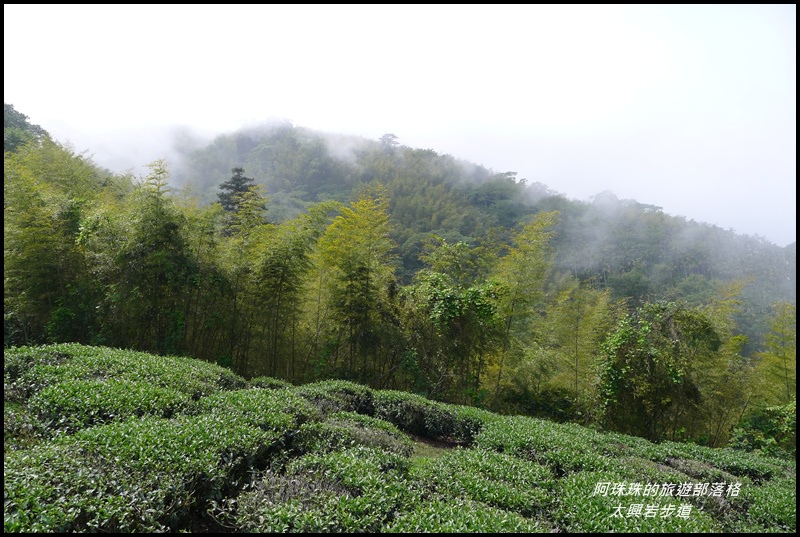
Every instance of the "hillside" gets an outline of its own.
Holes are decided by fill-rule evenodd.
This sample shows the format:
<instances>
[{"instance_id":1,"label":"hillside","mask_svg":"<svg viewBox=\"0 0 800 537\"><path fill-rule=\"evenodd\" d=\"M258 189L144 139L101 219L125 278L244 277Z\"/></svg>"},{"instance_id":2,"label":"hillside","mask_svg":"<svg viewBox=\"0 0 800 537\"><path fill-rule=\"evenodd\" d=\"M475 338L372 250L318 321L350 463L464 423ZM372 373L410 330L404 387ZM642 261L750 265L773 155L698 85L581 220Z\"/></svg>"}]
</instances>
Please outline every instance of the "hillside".
<instances>
[{"instance_id":1,"label":"hillside","mask_svg":"<svg viewBox=\"0 0 800 537\"><path fill-rule=\"evenodd\" d=\"M665 214L660 208L601 192L589 203L570 201L546 186L433 151L402 146L392 134L373 141L320 133L287 124L223 135L206 145L186 150L182 167L155 160L146 178L112 173L50 138L46 131L6 104L4 171L4 347L68 342L195 358L228 368L245 379L267 376L297 385L338 378L376 389L414 393L440 402L581 424L658 441L686 441L717 448L741 441L737 429L761 428L760 436L746 440L756 448L776 439L773 423L792 413L796 392L796 250Z\"/></svg>"},{"instance_id":2,"label":"hillside","mask_svg":"<svg viewBox=\"0 0 800 537\"><path fill-rule=\"evenodd\" d=\"M230 178L232 168L241 167L255 184L261 185L267 198L267 218L275 223L293 217L312 204L331 199L346 201L355 199L366 184L385 184L401 281L407 284L424 265L419 257L433 235L453 243L482 244L489 237L508 242L510 230L520 227L536 214L557 210L561 216L553 228L554 272L575 277L596 289L609 289L613 297L637 306L649 300L668 297L703 303L721 282L748 281L742 292L743 309L737 316L739 329L750 338L745 351L754 352L763 341L764 315L777 300L796 301L796 244L781 248L759 237L743 235L710 224L664 213L660 207L620 198L599 183L597 194L590 202L568 199L557 187L517 176L515 171L495 170L430 149L404 146L390 133L377 140L315 131L286 123L250 128L220 135L209 143L198 147L184 146L172 173L177 187L190 187L206 204L216 201L222 184Z\"/></svg>"},{"instance_id":3,"label":"hillside","mask_svg":"<svg viewBox=\"0 0 800 537\"><path fill-rule=\"evenodd\" d=\"M796 461L670 442L655 444L639 438L521 416L502 416L474 408L442 403L400 391L371 389L348 381L324 381L296 386L267 376L246 380L219 366L194 359L71 344L4 349L4 532L284 532L754 532L794 532L796 528Z\"/></svg>"}]
</instances>

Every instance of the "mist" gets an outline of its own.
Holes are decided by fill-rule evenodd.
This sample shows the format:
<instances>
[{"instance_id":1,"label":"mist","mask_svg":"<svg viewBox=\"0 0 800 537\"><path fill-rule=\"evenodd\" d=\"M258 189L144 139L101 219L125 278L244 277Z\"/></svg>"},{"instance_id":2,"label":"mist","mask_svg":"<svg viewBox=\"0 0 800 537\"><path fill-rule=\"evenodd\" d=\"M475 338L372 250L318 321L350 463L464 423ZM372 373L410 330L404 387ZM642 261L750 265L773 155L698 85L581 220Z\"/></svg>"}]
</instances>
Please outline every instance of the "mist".
<instances>
[{"instance_id":1,"label":"mist","mask_svg":"<svg viewBox=\"0 0 800 537\"><path fill-rule=\"evenodd\" d=\"M551 188L574 200L588 201L602 191L661 207L668 214L708 223L785 246L796 241L796 5L746 6L461 6L315 6L195 6L188 25L183 6L49 6L4 5L4 100L59 139L113 171L146 174L146 164L163 157L177 173L181 154L223 135L279 118L296 126L344 137L378 140L384 133L394 133L402 145L432 151Z\"/></svg>"}]
</instances>

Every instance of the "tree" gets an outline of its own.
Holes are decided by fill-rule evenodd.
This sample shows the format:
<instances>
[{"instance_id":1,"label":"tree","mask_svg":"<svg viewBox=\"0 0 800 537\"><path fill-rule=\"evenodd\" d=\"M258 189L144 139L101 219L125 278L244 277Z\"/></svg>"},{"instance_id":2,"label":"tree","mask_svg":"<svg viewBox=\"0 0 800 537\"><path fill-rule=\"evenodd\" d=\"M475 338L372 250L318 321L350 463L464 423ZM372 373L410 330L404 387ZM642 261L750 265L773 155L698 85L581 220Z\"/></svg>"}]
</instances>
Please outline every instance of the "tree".
<instances>
[{"instance_id":1,"label":"tree","mask_svg":"<svg viewBox=\"0 0 800 537\"><path fill-rule=\"evenodd\" d=\"M14 153L6 153L4 160L4 281L5 339L16 344L67 341L91 342L96 331L96 279L88 271L84 256L78 243L84 218L104 192L103 182L113 183L90 161L45 137L40 144L30 144Z\"/></svg>"},{"instance_id":2,"label":"tree","mask_svg":"<svg viewBox=\"0 0 800 537\"><path fill-rule=\"evenodd\" d=\"M744 279L718 285L713 294L704 305L696 306L712 324L720 338L720 345L718 351L703 363L703 367L696 369L695 381L699 388L703 401L700 414L691 426L687 428L687 437L699 443L718 447L726 444L731 432L757 396L758 389L753 380L753 371L750 361L742 353L748 340L747 336L737 333L737 324L735 318L742 310L741 292L743 288L752 280Z\"/></svg>"},{"instance_id":3,"label":"tree","mask_svg":"<svg viewBox=\"0 0 800 537\"><path fill-rule=\"evenodd\" d=\"M248 372L257 375L280 376L289 380L302 381L304 372L300 361L304 340L302 336L302 301L312 267L311 253L329 220L329 214L337 204L326 202L311 206L307 213L277 225L265 225L253 252L252 266L245 300L250 303L253 314L251 325L256 355L250 362L252 371Z\"/></svg>"},{"instance_id":4,"label":"tree","mask_svg":"<svg viewBox=\"0 0 800 537\"><path fill-rule=\"evenodd\" d=\"M766 349L757 355L760 360L757 371L762 380L764 391L767 395L767 402L771 404L784 405L796 399L796 305L786 302L778 302L773 307L773 311L769 323L769 331L766 335Z\"/></svg>"},{"instance_id":5,"label":"tree","mask_svg":"<svg viewBox=\"0 0 800 537\"><path fill-rule=\"evenodd\" d=\"M603 339L618 318L617 312L621 305L612 303L609 290L598 291L582 285L571 277L549 306L543 323L548 336L546 340L547 346L557 358L558 370L551 382L552 386L568 389L571 393L572 405L582 421L590 421L595 417L597 376L596 366L600 345Z\"/></svg>"},{"instance_id":6,"label":"tree","mask_svg":"<svg viewBox=\"0 0 800 537\"><path fill-rule=\"evenodd\" d=\"M253 178L244 177L244 169L238 167L231 170L233 174L230 179L219 186L222 192L218 193L219 202L225 211L224 230L226 234L236 233L234 229L243 225L242 219L253 218L258 220L262 223L267 223L263 215L266 210L266 199L261 185L256 185Z\"/></svg>"},{"instance_id":7,"label":"tree","mask_svg":"<svg viewBox=\"0 0 800 537\"><path fill-rule=\"evenodd\" d=\"M149 165L151 171L134 193L123 226L125 237L116 253L111 285L106 300L113 344L159 353L180 353L184 343L186 294L195 266L184 236L185 220L168 195L169 173L164 160L157 160Z\"/></svg>"},{"instance_id":8,"label":"tree","mask_svg":"<svg viewBox=\"0 0 800 537\"><path fill-rule=\"evenodd\" d=\"M547 213L540 213L517 233L512 236L513 246L499 262L495 275L498 281L504 285L507 291L499 306L499 315L503 320L504 330L503 343L497 368L497 378L494 390L494 399L498 399L502 388L505 369L509 362L512 369L520 366L529 349L537 339L536 322L544 313L544 301L545 297L544 284L552 263L552 249L550 242L553 235L551 229L559 219L559 213L555 211Z\"/></svg>"},{"instance_id":9,"label":"tree","mask_svg":"<svg viewBox=\"0 0 800 537\"><path fill-rule=\"evenodd\" d=\"M244 176L245 169L238 167L232 169L232 175L229 180L221 184L219 188L223 191L218 194L219 202L226 212L237 212L242 202L241 196L247 193L254 184L254 179Z\"/></svg>"},{"instance_id":10,"label":"tree","mask_svg":"<svg viewBox=\"0 0 800 537\"><path fill-rule=\"evenodd\" d=\"M315 301L315 324L320 328L316 333L327 332L321 364L323 370L340 374L366 382L376 382L393 370L400 356L400 350L393 339L399 331L393 301L396 295L395 258L395 244L391 239L386 192L382 184L367 188L349 207L344 207L320 238L315 262L317 273L319 299Z\"/></svg>"},{"instance_id":11,"label":"tree","mask_svg":"<svg viewBox=\"0 0 800 537\"><path fill-rule=\"evenodd\" d=\"M385 133L379 140L383 151L390 154L394 152L399 145L397 136L391 133Z\"/></svg>"},{"instance_id":12,"label":"tree","mask_svg":"<svg viewBox=\"0 0 800 537\"><path fill-rule=\"evenodd\" d=\"M646 304L622 319L603 344L604 355L601 370L601 395L603 399L602 418L608 428L654 441L683 439L686 430L701 413L702 394L697 375L714 359L721 344L720 336L707 316L678 302L658 302Z\"/></svg>"},{"instance_id":13,"label":"tree","mask_svg":"<svg viewBox=\"0 0 800 537\"><path fill-rule=\"evenodd\" d=\"M189 254L195 262L195 269L188 283L185 324L186 330L186 351L188 355L228 367L232 365L227 354L226 335L231 322L229 303L231 286L225 272L222 257L222 247L224 240L219 231L224 212L220 204L201 205L199 199L192 195L191 189L184 189L177 205L185 220L185 235Z\"/></svg>"},{"instance_id":14,"label":"tree","mask_svg":"<svg viewBox=\"0 0 800 537\"><path fill-rule=\"evenodd\" d=\"M4 152L15 152L22 146L30 141L39 140L50 137L48 133L38 125L31 124L28 120L28 116L16 111L12 104L4 103Z\"/></svg>"},{"instance_id":15,"label":"tree","mask_svg":"<svg viewBox=\"0 0 800 537\"><path fill-rule=\"evenodd\" d=\"M417 275L414 284L406 289L403 294L406 303L405 324L408 339L415 356L415 363L424 379L415 379L428 396L460 404L484 404L487 392L482 386L487 369L502 340L502 324L498 312L498 303L504 292L502 285L493 280L463 284L449 274L423 269Z\"/></svg>"}]
</instances>

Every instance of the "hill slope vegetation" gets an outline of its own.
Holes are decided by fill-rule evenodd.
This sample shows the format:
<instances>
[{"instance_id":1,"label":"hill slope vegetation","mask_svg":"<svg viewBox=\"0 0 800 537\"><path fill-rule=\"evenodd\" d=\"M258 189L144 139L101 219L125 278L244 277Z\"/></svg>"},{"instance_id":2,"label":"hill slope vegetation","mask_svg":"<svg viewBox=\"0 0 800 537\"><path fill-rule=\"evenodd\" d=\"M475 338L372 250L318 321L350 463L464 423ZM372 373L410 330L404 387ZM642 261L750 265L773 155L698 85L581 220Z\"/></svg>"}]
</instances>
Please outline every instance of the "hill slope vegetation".
<instances>
[{"instance_id":1,"label":"hill slope vegetation","mask_svg":"<svg viewBox=\"0 0 800 537\"><path fill-rule=\"evenodd\" d=\"M348 381L326 381L295 386L268 376L246 380L219 366L193 359L71 344L4 349L4 532L226 532L607 532L795 532L796 524L795 460L668 442L657 444L635 437L527 417L502 416L474 408L442 403L404 392L374 389Z\"/></svg>"}]
</instances>

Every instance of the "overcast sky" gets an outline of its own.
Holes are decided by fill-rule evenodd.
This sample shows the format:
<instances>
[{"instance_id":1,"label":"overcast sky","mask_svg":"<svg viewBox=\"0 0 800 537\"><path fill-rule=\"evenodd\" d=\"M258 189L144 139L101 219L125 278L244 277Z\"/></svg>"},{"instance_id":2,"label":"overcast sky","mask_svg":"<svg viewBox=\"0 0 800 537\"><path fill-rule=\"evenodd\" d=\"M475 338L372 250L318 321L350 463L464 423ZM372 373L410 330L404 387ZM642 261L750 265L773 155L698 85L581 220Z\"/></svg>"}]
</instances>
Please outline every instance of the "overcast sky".
<instances>
[{"instance_id":1,"label":"overcast sky","mask_svg":"<svg viewBox=\"0 0 800 537\"><path fill-rule=\"evenodd\" d=\"M586 201L603 191L661 207L666 213L761 237L782 247L796 240L796 5L619 6L457 5L4 5L4 100L59 140L93 156L97 163L119 171L140 169L157 158L171 158L170 135L180 125L211 136L280 118L311 129L375 139L386 133L394 133L402 145L432 150L545 185L569 198Z\"/></svg>"}]
</instances>

